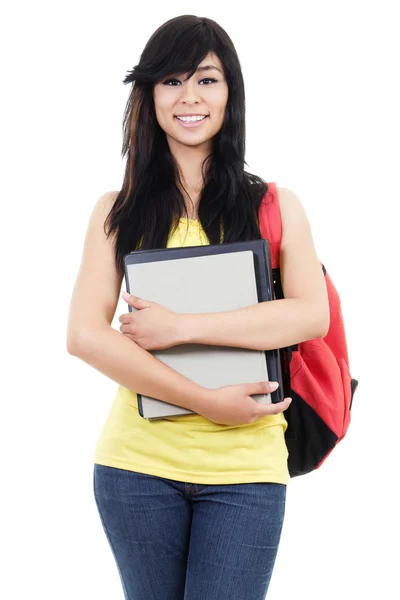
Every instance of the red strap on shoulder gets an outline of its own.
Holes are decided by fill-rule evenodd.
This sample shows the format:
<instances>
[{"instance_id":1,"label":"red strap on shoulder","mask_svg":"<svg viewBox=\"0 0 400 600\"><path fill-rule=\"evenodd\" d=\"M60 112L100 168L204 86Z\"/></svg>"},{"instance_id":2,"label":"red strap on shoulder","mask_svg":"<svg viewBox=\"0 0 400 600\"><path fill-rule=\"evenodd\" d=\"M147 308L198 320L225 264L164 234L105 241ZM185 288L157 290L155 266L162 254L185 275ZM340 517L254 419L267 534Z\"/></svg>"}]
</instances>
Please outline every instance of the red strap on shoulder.
<instances>
[{"instance_id":1,"label":"red strap on shoulder","mask_svg":"<svg viewBox=\"0 0 400 600\"><path fill-rule=\"evenodd\" d=\"M259 214L259 220L261 233L263 238L268 240L270 245L272 268L278 268L280 265L280 248L282 236L282 227L279 200L275 181L268 184L268 189L261 202Z\"/></svg>"}]
</instances>

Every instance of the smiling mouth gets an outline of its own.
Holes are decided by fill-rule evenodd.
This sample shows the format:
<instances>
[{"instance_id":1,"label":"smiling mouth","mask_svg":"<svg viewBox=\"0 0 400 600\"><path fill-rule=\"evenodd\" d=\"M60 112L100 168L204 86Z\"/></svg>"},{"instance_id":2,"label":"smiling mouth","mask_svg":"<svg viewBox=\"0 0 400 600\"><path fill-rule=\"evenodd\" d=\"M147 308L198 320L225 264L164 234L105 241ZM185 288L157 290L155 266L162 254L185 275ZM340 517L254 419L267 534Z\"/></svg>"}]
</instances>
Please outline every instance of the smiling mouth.
<instances>
[{"instance_id":1,"label":"smiling mouth","mask_svg":"<svg viewBox=\"0 0 400 600\"><path fill-rule=\"evenodd\" d=\"M208 115L201 115L185 116L181 115L183 116L175 116L175 118L181 122L187 123L200 122L206 119Z\"/></svg>"},{"instance_id":2,"label":"smiling mouth","mask_svg":"<svg viewBox=\"0 0 400 600\"><path fill-rule=\"evenodd\" d=\"M196 128L200 128L201 126L208 117L208 115L202 115L203 118L194 118L196 117L190 118L186 118L175 116L174 118L179 122L180 126L186 129Z\"/></svg>"}]
</instances>

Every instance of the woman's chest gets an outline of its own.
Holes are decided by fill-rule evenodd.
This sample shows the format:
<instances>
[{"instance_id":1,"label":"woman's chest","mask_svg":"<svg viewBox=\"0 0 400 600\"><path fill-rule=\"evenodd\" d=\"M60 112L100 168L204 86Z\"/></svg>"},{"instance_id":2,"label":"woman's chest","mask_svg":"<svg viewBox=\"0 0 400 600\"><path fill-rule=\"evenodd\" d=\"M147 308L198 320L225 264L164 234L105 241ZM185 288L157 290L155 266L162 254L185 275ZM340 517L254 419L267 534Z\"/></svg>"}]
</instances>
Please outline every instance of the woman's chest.
<instances>
[{"instance_id":1,"label":"woman's chest","mask_svg":"<svg viewBox=\"0 0 400 600\"><path fill-rule=\"evenodd\" d=\"M167 245L168 248L191 246L208 245L209 243L207 236L198 221L196 221L181 219L177 228L173 231L170 234Z\"/></svg>"}]
</instances>

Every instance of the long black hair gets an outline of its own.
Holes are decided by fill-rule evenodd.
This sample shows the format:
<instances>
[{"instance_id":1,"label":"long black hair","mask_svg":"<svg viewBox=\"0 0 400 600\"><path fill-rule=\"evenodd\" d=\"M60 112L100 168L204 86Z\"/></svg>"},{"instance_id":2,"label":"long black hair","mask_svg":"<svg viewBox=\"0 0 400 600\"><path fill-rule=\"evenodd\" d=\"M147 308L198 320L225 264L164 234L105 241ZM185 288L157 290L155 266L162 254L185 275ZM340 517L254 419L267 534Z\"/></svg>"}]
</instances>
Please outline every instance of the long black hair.
<instances>
[{"instance_id":1,"label":"long black hair","mask_svg":"<svg viewBox=\"0 0 400 600\"><path fill-rule=\"evenodd\" d=\"M124 112L122 156L127 156L123 185L104 224L105 235L115 234L116 269L123 274L123 256L135 249L165 248L171 228L176 227L182 214L187 212L183 195L176 183L181 181L177 163L170 151L165 133L159 125L156 117L153 96L154 84L172 74L189 73L188 78L194 74L198 66L211 51L222 63L229 92L224 121L220 130L214 137L212 152L204 161L202 167L204 183L198 208L199 220L211 244L225 243L243 240L261 239L258 218L259 205L269 186L263 179L245 171L245 89L239 59L232 41L222 27L211 19L184 14L166 22L155 31L147 43L137 65L125 77L123 84L132 83L132 89Z\"/></svg>"}]
</instances>

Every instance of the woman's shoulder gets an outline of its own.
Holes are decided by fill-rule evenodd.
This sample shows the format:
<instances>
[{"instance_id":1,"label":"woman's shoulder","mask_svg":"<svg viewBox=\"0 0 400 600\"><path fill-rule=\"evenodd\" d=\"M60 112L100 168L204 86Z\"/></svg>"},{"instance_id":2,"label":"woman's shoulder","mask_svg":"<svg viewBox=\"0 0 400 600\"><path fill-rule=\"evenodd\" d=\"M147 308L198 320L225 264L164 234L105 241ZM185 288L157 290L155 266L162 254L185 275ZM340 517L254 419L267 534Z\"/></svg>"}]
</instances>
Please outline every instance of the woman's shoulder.
<instances>
[{"instance_id":1,"label":"woman's shoulder","mask_svg":"<svg viewBox=\"0 0 400 600\"><path fill-rule=\"evenodd\" d=\"M121 191L117 191L113 190L114 191L108 191L104 193L97 199L96 204L99 210L104 209L110 211L113 206L120 192Z\"/></svg>"},{"instance_id":2,"label":"woman's shoulder","mask_svg":"<svg viewBox=\"0 0 400 600\"><path fill-rule=\"evenodd\" d=\"M97 199L92 210L91 220L95 220L104 224L112 209L120 192L115 190L106 192L100 195Z\"/></svg>"},{"instance_id":3,"label":"woman's shoulder","mask_svg":"<svg viewBox=\"0 0 400 600\"><path fill-rule=\"evenodd\" d=\"M293 206L298 206L302 204L297 194L292 190L286 187L275 185L276 195L279 202L280 208L284 210Z\"/></svg>"},{"instance_id":4,"label":"woman's shoulder","mask_svg":"<svg viewBox=\"0 0 400 600\"><path fill-rule=\"evenodd\" d=\"M284 244L284 238L290 235L295 235L300 227L309 227L309 221L303 203L297 194L292 190L286 187L280 186L276 186L276 194L280 209L282 225L282 241Z\"/></svg>"},{"instance_id":5,"label":"woman's shoulder","mask_svg":"<svg viewBox=\"0 0 400 600\"><path fill-rule=\"evenodd\" d=\"M305 214L305 210L302 202L298 195L292 190L286 187L280 186L276 186L276 197L279 203L280 209L283 214L289 218L297 217Z\"/></svg>"}]
</instances>

